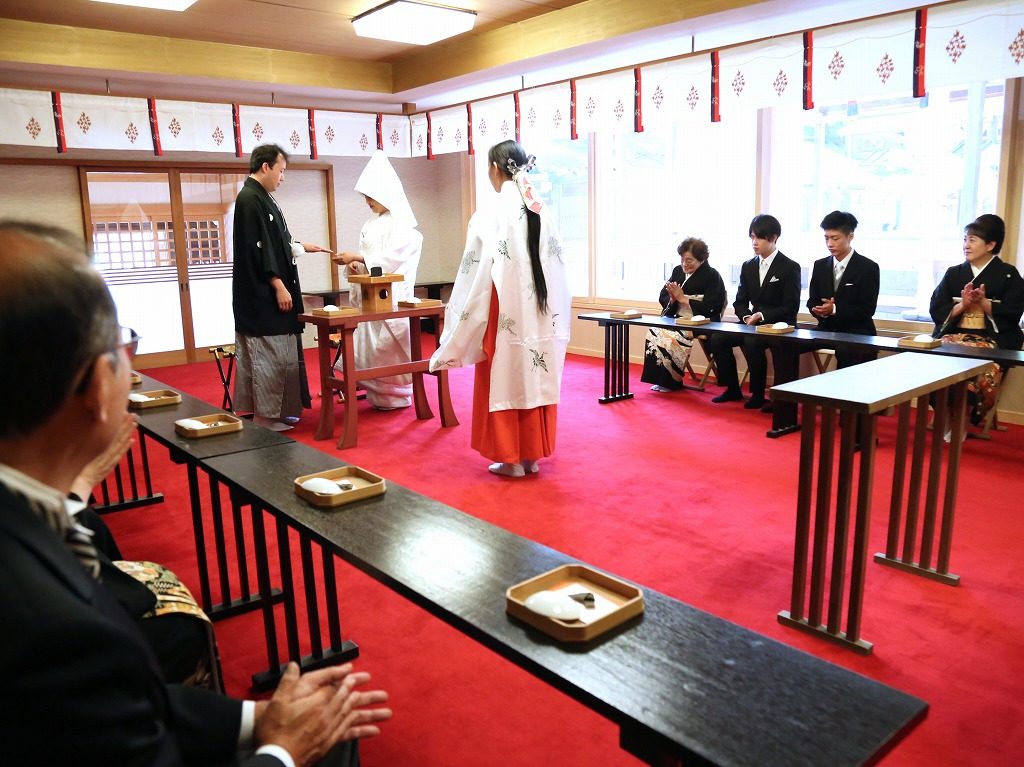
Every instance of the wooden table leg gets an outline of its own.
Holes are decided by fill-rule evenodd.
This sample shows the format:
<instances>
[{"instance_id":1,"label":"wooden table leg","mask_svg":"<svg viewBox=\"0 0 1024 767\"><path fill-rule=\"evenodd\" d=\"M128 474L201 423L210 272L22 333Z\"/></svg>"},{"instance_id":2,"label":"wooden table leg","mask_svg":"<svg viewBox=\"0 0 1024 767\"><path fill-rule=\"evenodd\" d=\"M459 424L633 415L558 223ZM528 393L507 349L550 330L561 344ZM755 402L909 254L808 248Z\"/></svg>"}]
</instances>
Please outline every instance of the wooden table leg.
<instances>
[{"instance_id":1,"label":"wooden table leg","mask_svg":"<svg viewBox=\"0 0 1024 767\"><path fill-rule=\"evenodd\" d=\"M417 371L412 374L413 398L417 419L426 420L434 417L425 393L423 377L425 371ZM420 323L418 317L409 317L411 349L410 360L421 358L422 354L422 340Z\"/></svg>"},{"instance_id":2,"label":"wooden table leg","mask_svg":"<svg viewBox=\"0 0 1024 767\"><path fill-rule=\"evenodd\" d=\"M318 332L318 356L321 391L321 409L320 418L314 438L318 440L330 438L333 434L334 426L334 401L333 390L329 381L333 374L330 341L330 331L325 327L319 327Z\"/></svg>"},{"instance_id":3,"label":"wooden table leg","mask_svg":"<svg viewBox=\"0 0 1024 767\"><path fill-rule=\"evenodd\" d=\"M342 433L337 446L341 449L353 447L357 444L358 414L358 408L356 404L356 391L354 351L354 337L355 326L345 326L341 327L342 360L344 381L342 390L345 397L345 412Z\"/></svg>"}]
</instances>

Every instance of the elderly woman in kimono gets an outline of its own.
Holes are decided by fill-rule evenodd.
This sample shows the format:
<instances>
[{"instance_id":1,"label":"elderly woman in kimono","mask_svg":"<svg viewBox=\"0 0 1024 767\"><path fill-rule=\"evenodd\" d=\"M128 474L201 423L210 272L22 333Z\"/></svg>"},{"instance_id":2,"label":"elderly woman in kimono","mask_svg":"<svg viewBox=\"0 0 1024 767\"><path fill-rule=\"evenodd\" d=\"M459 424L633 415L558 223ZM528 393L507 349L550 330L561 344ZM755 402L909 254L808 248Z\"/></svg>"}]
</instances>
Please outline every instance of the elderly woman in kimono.
<instances>
[{"instance_id":1,"label":"elderly woman in kimono","mask_svg":"<svg viewBox=\"0 0 1024 767\"><path fill-rule=\"evenodd\" d=\"M712 321L719 322L727 300L725 285L719 273L708 264L709 251L705 241L691 237L686 239L676 248L682 263L675 267L668 281L661 290L659 301L662 307L662 316L690 318L696 316L704 316ZM677 391L683 387L683 377L693 341L693 334L689 331L672 330L663 328L651 328L646 339L644 365L640 381L653 384L651 390L657 392Z\"/></svg>"},{"instance_id":2,"label":"elderly woman in kimono","mask_svg":"<svg viewBox=\"0 0 1024 767\"><path fill-rule=\"evenodd\" d=\"M393 283L392 295L395 302L412 298L423 239L399 178L384 153L379 150L373 154L356 183L355 190L363 195L372 214L362 227L358 252L342 252L332 257L333 262L346 265L348 274L364 274L374 267L380 267L384 274L401 274L405 280ZM376 367L410 361L410 336L408 319L394 319L360 323L354 334L354 353L357 368ZM368 400L376 409L385 410L409 407L412 401L412 375L406 374L362 381ZM350 303L357 308L361 308L361 293L356 290L350 292Z\"/></svg>"},{"instance_id":3,"label":"elderly woman in kimono","mask_svg":"<svg viewBox=\"0 0 1024 767\"><path fill-rule=\"evenodd\" d=\"M931 296L930 313L935 323L934 337L942 338L943 342L986 348L1020 349L1024 336L1019 324L1024 310L1024 280L1014 266L1003 261L998 256L1005 237L1005 224L999 216L985 213L965 227L963 249L965 261L948 269ZM994 362L989 369L967 385L971 422L976 425L982 423L996 402L1002 375L1002 369Z\"/></svg>"},{"instance_id":4,"label":"elderly woman in kimono","mask_svg":"<svg viewBox=\"0 0 1024 767\"><path fill-rule=\"evenodd\" d=\"M471 447L493 462L488 469L495 474L518 477L539 471L538 460L552 454L555 445L556 413L570 323L570 296L560 242L548 210L533 190L527 175L534 162L516 141L505 141L489 149L488 177L498 196L492 208L476 211L469 224L463 258L446 313L444 333L430 363L431 370L476 364Z\"/></svg>"}]
</instances>

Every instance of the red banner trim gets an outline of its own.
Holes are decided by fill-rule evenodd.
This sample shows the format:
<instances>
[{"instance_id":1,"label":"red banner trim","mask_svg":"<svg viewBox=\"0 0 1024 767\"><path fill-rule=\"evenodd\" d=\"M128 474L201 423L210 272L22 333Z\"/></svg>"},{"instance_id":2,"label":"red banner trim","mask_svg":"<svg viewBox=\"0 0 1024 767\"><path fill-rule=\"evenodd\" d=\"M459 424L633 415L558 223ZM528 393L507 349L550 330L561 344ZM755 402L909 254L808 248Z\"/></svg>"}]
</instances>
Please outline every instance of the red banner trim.
<instances>
[{"instance_id":1,"label":"red banner trim","mask_svg":"<svg viewBox=\"0 0 1024 767\"><path fill-rule=\"evenodd\" d=\"M56 136L56 149L58 153L67 153L66 138L64 130L61 101L61 97L59 91L51 91L51 97L52 111L54 119Z\"/></svg>"},{"instance_id":2,"label":"red banner trim","mask_svg":"<svg viewBox=\"0 0 1024 767\"><path fill-rule=\"evenodd\" d=\"M720 93L719 89L720 65L719 52L714 50L711 54L711 122L720 122Z\"/></svg>"}]
</instances>

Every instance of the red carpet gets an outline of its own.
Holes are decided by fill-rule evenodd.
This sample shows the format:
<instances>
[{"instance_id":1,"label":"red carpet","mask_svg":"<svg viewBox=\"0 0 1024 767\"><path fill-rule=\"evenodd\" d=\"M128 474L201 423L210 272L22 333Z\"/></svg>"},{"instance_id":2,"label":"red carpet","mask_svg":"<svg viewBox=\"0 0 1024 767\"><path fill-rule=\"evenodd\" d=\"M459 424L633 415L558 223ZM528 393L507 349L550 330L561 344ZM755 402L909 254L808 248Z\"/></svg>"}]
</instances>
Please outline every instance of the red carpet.
<instances>
[{"instance_id":1,"label":"red carpet","mask_svg":"<svg viewBox=\"0 0 1024 767\"><path fill-rule=\"evenodd\" d=\"M515 480L493 477L468 445L472 370L451 373L453 398L462 426L442 430L438 420L417 421L411 410L381 413L360 402L359 446L337 455L452 506L761 633L921 697L932 705L927 720L882 762L887 765L1019 765L1024 748L1024 725L1019 714L1024 678L1024 599L1019 580L1024 528L1018 500L1024 496L1024 429L1012 426L989 442L969 441L965 445L951 569L964 578L957 589L869 563L862 636L875 644L874 654L864 658L778 625L775 614L788 606L795 507L799 436L766 440L770 416L709 402L717 391L652 394L633 371L635 400L599 406L603 375L600 360L570 356L566 366L556 452L536 477ZM436 767L539 764L580 767L639 764L619 749L617 727L455 631L338 560L343 633L361 645L360 666L391 692L395 716L381 736L362 745L366 765ZM167 496L166 504L107 516L127 557L157 559L174 568L190 586L197 584L184 472L154 446L155 486ZM255 613L216 624L230 693L245 695L250 674L265 667L261 622ZM870 551L884 549L894 430L894 419L881 419ZM219 406L221 387L212 363L148 370L157 379ZM289 434L326 452L335 451L333 442L314 442L315 409Z\"/></svg>"}]
</instances>

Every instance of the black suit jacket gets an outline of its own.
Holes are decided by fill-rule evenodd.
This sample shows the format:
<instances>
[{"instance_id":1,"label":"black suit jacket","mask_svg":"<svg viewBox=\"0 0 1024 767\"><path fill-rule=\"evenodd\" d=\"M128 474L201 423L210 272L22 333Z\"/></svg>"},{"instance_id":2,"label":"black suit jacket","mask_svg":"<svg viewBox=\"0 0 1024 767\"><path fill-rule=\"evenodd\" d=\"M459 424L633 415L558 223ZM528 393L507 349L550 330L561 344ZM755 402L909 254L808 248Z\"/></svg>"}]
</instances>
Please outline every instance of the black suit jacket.
<instances>
[{"instance_id":1,"label":"black suit jacket","mask_svg":"<svg viewBox=\"0 0 1024 767\"><path fill-rule=\"evenodd\" d=\"M973 282L976 288L985 285L987 298L993 299L992 318L996 326L996 331L989 330L1000 348L1019 350L1024 339L1019 323L1024 309L1024 281L1016 268L995 256L975 280L969 263L965 261L948 269L932 295L930 305L930 314L935 324L934 336L938 337L946 333L958 332L957 327L947 327L946 322L953 307L955 298L959 296L968 282Z\"/></svg>"},{"instance_id":2,"label":"black suit jacket","mask_svg":"<svg viewBox=\"0 0 1024 767\"><path fill-rule=\"evenodd\" d=\"M798 263L777 251L762 287L759 274L760 257L756 256L742 265L739 285L733 307L737 317L742 321L744 317L760 311L764 317L760 324L773 324L780 321L795 326L799 309L800 287L800 268Z\"/></svg>"},{"instance_id":3,"label":"black suit jacket","mask_svg":"<svg viewBox=\"0 0 1024 767\"><path fill-rule=\"evenodd\" d=\"M0 484L0 598L4 613L4 629L0 638L0 668L7 713L0 718L0 735L4 763L25 764L170 767L232 763L237 744L242 702L206 691L165 684L148 646L131 619L103 586L89 575L62 541L28 508L26 501ZM280 761L269 755L244 760L246 767L280 767Z\"/></svg>"},{"instance_id":4,"label":"black suit jacket","mask_svg":"<svg viewBox=\"0 0 1024 767\"><path fill-rule=\"evenodd\" d=\"M871 335L877 334L872 318L877 306L880 277L878 264L855 251L848 256L849 260L838 288L834 288L833 258L829 256L815 261L810 279L808 309L819 306L823 299L835 298L837 313L824 318L818 318L818 327L823 330Z\"/></svg>"},{"instance_id":5,"label":"black suit jacket","mask_svg":"<svg viewBox=\"0 0 1024 767\"><path fill-rule=\"evenodd\" d=\"M684 283L685 274L681 265L675 267L669 281L683 286L683 292L688 295L703 295L703 300L690 300L690 307L693 315L703 315L716 322L721 320L721 316L727 302L727 295L723 279L717 271L705 262L698 267ZM667 289L663 287L659 299L665 316L675 316L679 308L678 302L672 301Z\"/></svg>"}]
</instances>

